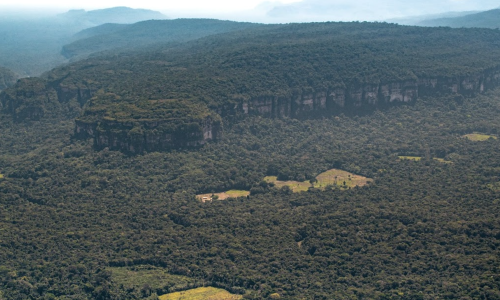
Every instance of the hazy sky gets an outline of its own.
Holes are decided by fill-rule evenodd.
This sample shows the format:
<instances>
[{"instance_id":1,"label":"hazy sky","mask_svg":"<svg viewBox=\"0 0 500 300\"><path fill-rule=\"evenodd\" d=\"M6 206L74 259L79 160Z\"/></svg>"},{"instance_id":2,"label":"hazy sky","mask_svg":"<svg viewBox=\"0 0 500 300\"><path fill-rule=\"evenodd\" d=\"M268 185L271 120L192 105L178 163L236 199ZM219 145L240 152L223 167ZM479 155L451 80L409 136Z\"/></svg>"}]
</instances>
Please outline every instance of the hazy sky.
<instances>
[{"instance_id":1,"label":"hazy sky","mask_svg":"<svg viewBox=\"0 0 500 300\"><path fill-rule=\"evenodd\" d=\"M312 21L341 21L356 20L381 21L392 18L440 13L451 11L472 11L493 9L500 7L500 1L496 0L420 0L416 1L398 0L249 0L169 0L165 1L157 0L76 0L71 1L65 0L0 0L0 12L6 12L15 8L21 8L37 12L50 11L64 12L70 9L84 9L88 10L121 6L127 6L133 8L143 8L157 10L172 18L181 17L210 17L222 19L269 22Z\"/></svg>"},{"instance_id":2,"label":"hazy sky","mask_svg":"<svg viewBox=\"0 0 500 300\"><path fill-rule=\"evenodd\" d=\"M167 12L170 10L193 10L197 11L201 10L220 11L238 11L252 9L266 0L178 0L176 1L170 0L165 1L157 0L90 0L86 1L78 0L69 1L65 0L13 0L0 0L0 7L21 7L30 9L37 8L49 9L56 8L65 10L78 8L89 9L105 8L119 6L125 6L133 8L145 8ZM273 2L285 4L301 1L299 0L282 0Z\"/></svg>"}]
</instances>

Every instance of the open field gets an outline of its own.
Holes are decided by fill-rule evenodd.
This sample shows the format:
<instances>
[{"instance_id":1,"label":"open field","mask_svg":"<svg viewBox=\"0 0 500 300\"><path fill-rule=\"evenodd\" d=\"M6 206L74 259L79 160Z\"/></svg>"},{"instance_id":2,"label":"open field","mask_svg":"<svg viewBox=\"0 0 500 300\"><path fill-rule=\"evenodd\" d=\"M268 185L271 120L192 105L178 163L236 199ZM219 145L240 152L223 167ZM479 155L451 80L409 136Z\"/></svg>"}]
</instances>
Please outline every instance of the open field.
<instances>
[{"instance_id":1,"label":"open field","mask_svg":"<svg viewBox=\"0 0 500 300\"><path fill-rule=\"evenodd\" d=\"M0 173L0 179L4 178L4 175Z\"/></svg>"},{"instance_id":2,"label":"open field","mask_svg":"<svg viewBox=\"0 0 500 300\"><path fill-rule=\"evenodd\" d=\"M217 200L224 200L228 198L245 197L249 195L250 193L249 191L241 190L231 190L224 192L220 193L216 193L200 194L196 196L196 198L204 202L203 199L204 198L212 199L212 196L218 196Z\"/></svg>"},{"instance_id":3,"label":"open field","mask_svg":"<svg viewBox=\"0 0 500 300\"><path fill-rule=\"evenodd\" d=\"M311 183L308 181L298 182L300 181L281 181L277 180L277 176L268 176L264 178L264 181L269 182L275 183L275 187L280 188L284 186L289 186L292 190L293 192L297 192L306 191L311 187Z\"/></svg>"},{"instance_id":4,"label":"open field","mask_svg":"<svg viewBox=\"0 0 500 300\"><path fill-rule=\"evenodd\" d=\"M452 162L448 160L446 160L442 158L432 158L435 160L439 162L444 163L451 164Z\"/></svg>"},{"instance_id":5,"label":"open field","mask_svg":"<svg viewBox=\"0 0 500 300\"><path fill-rule=\"evenodd\" d=\"M337 169L332 169L318 175L316 178L317 181L313 184L315 188L324 188L329 185L335 185L348 188L349 187L359 186L363 186L368 183L374 181L372 179L359 175L354 174L349 172Z\"/></svg>"},{"instance_id":6,"label":"open field","mask_svg":"<svg viewBox=\"0 0 500 300\"><path fill-rule=\"evenodd\" d=\"M419 161L423 158L422 157L414 156L399 156L397 157L401 160L410 160Z\"/></svg>"},{"instance_id":7,"label":"open field","mask_svg":"<svg viewBox=\"0 0 500 300\"><path fill-rule=\"evenodd\" d=\"M267 182L273 182L278 189L284 186L288 186L295 192L307 191L308 189L312 187L320 189L324 189L328 186L338 186L342 188L348 188L356 186L364 186L369 182L374 181L372 179L359 175L354 174L349 172L337 169L331 169L316 176L316 181L312 185L310 181L297 182L299 181L279 181L276 176L268 176L263 179Z\"/></svg>"},{"instance_id":8,"label":"open field","mask_svg":"<svg viewBox=\"0 0 500 300\"><path fill-rule=\"evenodd\" d=\"M186 300L236 300L244 298L242 295L238 295L232 294L223 289L219 289L211 287L203 287L195 289L167 294L158 297L161 300L181 300L179 299Z\"/></svg>"},{"instance_id":9,"label":"open field","mask_svg":"<svg viewBox=\"0 0 500 300\"><path fill-rule=\"evenodd\" d=\"M495 182L497 183L492 183L487 185L487 187L496 192L500 192L500 182Z\"/></svg>"},{"instance_id":10,"label":"open field","mask_svg":"<svg viewBox=\"0 0 500 300\"><path fill-rule=\"evenodd\" d=\"M493 139L497 139L497 137L492 135L481 134L477 133L471 133L473 134L469 134L462 136L472 141L485 141L491 138Z\"/></svg>"}]
</instances>

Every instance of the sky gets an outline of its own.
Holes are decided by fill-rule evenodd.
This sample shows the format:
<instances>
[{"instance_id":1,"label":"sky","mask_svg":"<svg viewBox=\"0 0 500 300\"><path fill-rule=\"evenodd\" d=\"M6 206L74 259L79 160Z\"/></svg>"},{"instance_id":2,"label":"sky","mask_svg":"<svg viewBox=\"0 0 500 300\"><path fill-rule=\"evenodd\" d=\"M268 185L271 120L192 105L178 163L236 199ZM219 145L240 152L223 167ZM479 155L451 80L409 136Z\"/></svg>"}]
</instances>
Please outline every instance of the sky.
<instances>
[{"instance_id":1,"label":"sky","mask_svg":"<svg viewBox=\"0 0 500 300\"><path fill-rule=\"evenodd\" d=\"M89 10L121 6L150 9L160 11L170 18L185 17L207 17L245 21L281 22L342 21L383 21L388 19L429 14L435 14L452 11L475 11L486 10L500 7L500 1L496 0L420 0L416 1L398 0L264 0L159 0L62 0L0 0L0 13L20 8L24 10L39 12L64 12L70 9L82 9Z\"/></svg>"},{"instance_id":2,"label":"sky","mask_svg":"<svg viewBox=\"0 0 500 300\"><path fill-rule=\"evenodd\" d=\"M190 10L195 11L207 10L212 11L239 11L252 9L258 6L264 0L187 0L175 1L169 0L165 1L157 0L92 0L85 1L79 0L68 1L54 0L18 0L14 1L10 0L0 0L0 7L20 7L28 9L57 9L59 10L78 9L82 8L88 10L102 8L121 6L125 6L133 8L145 8L167 12L171 10L178 11L186 11ZM274 2L285 4L297 2L301 0L282 0Z\"/></svg>"}]
</instances>

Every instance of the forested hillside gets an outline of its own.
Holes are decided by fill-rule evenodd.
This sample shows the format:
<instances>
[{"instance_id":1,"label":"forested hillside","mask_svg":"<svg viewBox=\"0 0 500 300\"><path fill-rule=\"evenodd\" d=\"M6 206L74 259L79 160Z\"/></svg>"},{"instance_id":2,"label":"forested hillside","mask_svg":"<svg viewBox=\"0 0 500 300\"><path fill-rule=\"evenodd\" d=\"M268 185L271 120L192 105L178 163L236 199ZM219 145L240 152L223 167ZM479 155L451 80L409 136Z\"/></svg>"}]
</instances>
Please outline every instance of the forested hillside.
<instances>
[{"instance_id":1,"label":"forested hillside","mask_svg":"<svg viewBox=\"0 0 500 300\"><path fill-rule=\"evenodd\" d=\"M116 50L127 51L146 48L154 45L170 43L178 43L196 39L206 36L248 28L257 27L261 24L225 21L206 19L177 19L175 20L151 20L128 25L118 24L106 24L85 30L74 36L79 38L69 44L62 47L62 54L66 57L74 60L84 58L91 54L105 51Z\"/></svg>"},{"instance_id":2,"label":"forested hillside","mask_svg":"<svg viewBox=\"0 0 500 300\"><path fill-rule=\"evenodd\" d=\"M209 140L216 140L221 134L220 117L254 114L271 117L307 118L345 113L356 114L400 104L413 104L418 97L451 94L475 95L500 84L500 71L497 59L500 55L500 33L494 30L478 29L424 28L380 23L324 23L257 26L243 23L224 23L208 20L177 20L170 23L182 27L190 24L197 28L206 27L208 31L232 28L236 31L211 36L188 42L153 47L147 50L106 54L53 70L44 77L46 90L39 92L45 95L57 94L57 100L49 97L51 105L69 103L73 112L76 106L85 104L75 127L76 136L80 138L92 137L97 148L109 147L133 153L202 145ZM38 119L41 115L58 113L53 110L44 108L46 101L35 101L13 88L0 97L5 111L10 111L16 119ZM19 84L18 88L23 84L32 85L27 81Z\"/></svg>"},{"instance_id":3,"label":"forested hillside","mask_svg":"<svg viewBox=\"0 0 500 300\"><path fill-rule=\"evenodd\" d=\"M14 72L6 68L0 67L0 91L15 84L18 77Z\"/></svg>"},{"instance_id":4,"label":"forested hillside","mask_svg":"<svg viewBox=\"0 0 500 300\"><path fill-rule=\"evenodd\" d=\"M217 287L249 299L500 299L500 155L500 90L498 86L499 31L484 29L419 28L377 23L317 23L261 26L142 51L110 53L55 69L40 78L25 78L0 94L0 299L157 299L159 295L201 287ZM332 184L320 189L313 186L318 175L333 168L371 179L364 187ZM231 190L251 192L248 196L202 202L195 196ZM296 192L288 186L278 187L265 176L312 184L306 192Z\"/></svg>"}]
</instances>

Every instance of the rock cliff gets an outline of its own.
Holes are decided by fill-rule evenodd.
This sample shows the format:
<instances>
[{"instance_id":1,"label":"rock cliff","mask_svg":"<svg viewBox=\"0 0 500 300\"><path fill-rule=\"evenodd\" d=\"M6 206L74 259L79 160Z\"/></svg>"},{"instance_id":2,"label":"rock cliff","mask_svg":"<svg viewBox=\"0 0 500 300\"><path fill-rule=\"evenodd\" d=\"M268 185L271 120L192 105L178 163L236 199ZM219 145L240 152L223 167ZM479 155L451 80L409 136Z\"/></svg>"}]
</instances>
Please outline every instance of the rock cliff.
<instances>
[{"instance_id":1,"label":"rock cliff","mask_svg":"<svg viewBox=\"0 0 500 300\"><path fill-rule=\"evenodd\" d=\"M498 86L500 85L500 68L488 70L483 74L460 76L455 78L443 77L419 78L415 79L376 84L356 84L343 88L338 88L327 90L321 90L296 94L289 97L267 96L257 97L246 100L240 100L235 108L230 113L221 111L224 115L236 113L259 115L270 117L307 117L313 115L329 115L346 112L355 113L362 110L367 111L399 104L410 104L415 102L419 97L452 94L459 94L470 96Z\"/></svg>"},{"instance_id":2,"label":"rock cliff","mask_svg":"<svg viewBox=\"0 0 500 300\"><path fill-rule=\"evenodd\" d=\"M247 114L276 118L288 117L301 118L367 111L403 104L413 104L419 97L452 94L473 95L500 85L500 67L487 70L481 74L467 75L455 77L438 77L416 78L406 80L365 84L357 83L349 85L342 83L337 88L327 89L310 89L300 92L292 92L287 96L276 96L272 94L265 96L235 99L222 106L210 109L203 103L192 100L146 100L140 105L133 102L124 103L118 95L110 100L105 98L115 94L99 92L101 87L97 84L90 84L86 82L69 84L62 80L49 81L36 78L21 79L15 86L4 91L0 96L2 110L11 114L16 121L40 119L56 112L69 103L77 103L83 107L83 113L75 122L75 138L92 138L96 149L108 148L133 153L200 146L211 140L217 140L222 134L222 117L236 117Z\"/></svg>"}]
</instances>

